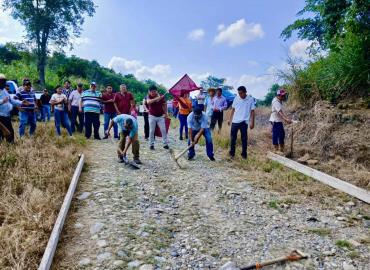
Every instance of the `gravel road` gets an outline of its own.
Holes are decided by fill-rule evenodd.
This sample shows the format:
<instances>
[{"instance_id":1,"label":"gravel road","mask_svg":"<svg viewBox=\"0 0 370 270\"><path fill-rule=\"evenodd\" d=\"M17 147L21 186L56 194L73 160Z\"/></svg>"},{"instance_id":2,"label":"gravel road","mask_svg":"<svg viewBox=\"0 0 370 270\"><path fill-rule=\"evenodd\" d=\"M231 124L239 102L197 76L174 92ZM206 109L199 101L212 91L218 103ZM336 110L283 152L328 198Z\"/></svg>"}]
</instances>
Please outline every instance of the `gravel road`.
<instances>
[{"instance_id":1,"label":"gravel road","mask_svg":"<svg viewBox=\"0 0 370 270\"><path fill-rule=\"evenodd\" d=\"M54 269L218 269L228 261L234 261L239 267L258 261L284 255L295 249L300 249L312 256L308 259L265 269L370 269L370 243L369 239L370 221L362 218L358 210L360 202L356 200L328 209L314 202L280 202L278 207L275 202L281 199L278 194L257 188L248 183L248 171L240 170L224 158L221 150L216 151L216 163L208 160L203 146L197 146L197 155L194 161L180 160L184 170L178 169L170 157L168 150L163 149L161 143L157 142L155 151L151 151L141 133L141 158L144 163L139 170L133 170L122 164L117 163L114 146L109 140L91 141L87 155L88 168L81 178L70 215L67 221L54 265ZM176 140L177 136L176 131L171 130L170 146L178 152L185 147L185 142ZM332 205L336 204L335 197Z\"/></svg>"}]
</instances>

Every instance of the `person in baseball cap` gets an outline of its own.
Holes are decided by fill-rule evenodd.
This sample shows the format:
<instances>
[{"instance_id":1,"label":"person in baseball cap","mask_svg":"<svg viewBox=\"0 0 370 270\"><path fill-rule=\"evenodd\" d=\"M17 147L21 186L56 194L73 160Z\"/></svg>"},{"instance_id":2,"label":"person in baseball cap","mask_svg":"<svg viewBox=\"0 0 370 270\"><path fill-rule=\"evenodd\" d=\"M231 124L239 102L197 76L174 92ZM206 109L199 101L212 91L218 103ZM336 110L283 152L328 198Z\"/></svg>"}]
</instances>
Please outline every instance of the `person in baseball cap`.
<instances>
[{"instance_id":1,"label":"person in baseball cap","mask_svg":"<svg viewBox=\"0 0 370 270\"><path fill-rule=\"evenodd\" d=\"M200 137L203 135L205 139L206 143L206 152L208 157L211 161L215 161L213 150L213 145L210 127L209 125L208 118L205 112L203 112L202 108L197 105L189 115L188 114L187 120L189 131L189 136L188 145L192 145L188 152L188 160L192 160L195 156L195 146L199 141Z\"/></svg>"},{"instance_id":2,"label":"person in baseball cap","mask_svg":"<svg viewBox=\"0 0 370 270\"><path fill-rule=\"evenodd\" d=\"M277 92L276 96L272 101L272 111L269 122L270 121L272 125L272 142L274 146L274 150L279 153L282 154L284 153L284 146L285 134L283 122L290 123L292 123L292 121L283 111L283 103L286 99L287 93L284 88L280 88Z\"/></svg>"}]
</instances>

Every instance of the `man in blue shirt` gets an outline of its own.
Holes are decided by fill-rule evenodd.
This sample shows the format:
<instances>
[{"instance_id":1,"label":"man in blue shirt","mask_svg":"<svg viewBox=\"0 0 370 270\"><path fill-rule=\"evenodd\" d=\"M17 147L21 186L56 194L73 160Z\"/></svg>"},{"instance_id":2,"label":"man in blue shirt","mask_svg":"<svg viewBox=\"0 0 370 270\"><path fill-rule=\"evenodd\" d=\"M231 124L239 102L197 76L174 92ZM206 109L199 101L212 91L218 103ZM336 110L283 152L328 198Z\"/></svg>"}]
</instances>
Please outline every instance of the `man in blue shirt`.
<instances>
[{"instance_id":1,"label":"man in blue shirt","mask_svg":"<svg viewBox=\"0 0 370 270\"><path fill-rule=\"evenodd\" d=\"M195 157L195 150L194 146L198 143L201 136L203 135L206 141L206 149L207 155L211 161L215 161L214 157L213 148L212 138L207 115L203 112L201 108L197 107L188 115L187 119L189 131L189 138L188 145L193 145L189 150L188 155L188 159L191 160Z\"/></svg>"},{"instance_id":2,"label":"man in blue shirt","mask_svg":"<svg viewBox=\"0 0 370 270\"><path fill-rule=\"evenodd\" d=\"M115 124L117 124L120 131L120 138L119 147L117 150L119 162L123 163L127 163L128 161L126 154L130 145L132 144L132 149L133 159L136 164L142 164L139 158L139 151L140 147L138 137L138 125L137 120L133 116L126 114L120 114L114 118L110 121L108 129L105 135L110 137L110 131Z\"/></svg>"},{"instance_id":3,"label":"man in blue shirt","mask_svg":"<svg viewBox=\"0 0 370 270\"><path fill-rule=\"evenodd\" d=\"M0 130L0 140L4 138L5 137L9 143L13 143L14 141L14 131L12 126L11 117L11 112L14 106L28 105L26 101L21 102L12 98L9 94L5 89L6 83L6 78L4 74L0 74L0 125L2 125L2 128Z\"/></svg>"},{"instance_id":4,"label":"man in blue shirt","mask_svg":"<svg viewBox=\"0 0 370 270\"><path fill-rule=\"evenodd\" d=\"M26 127L29 124L30 128L29 134L31 135L35 132L36 128L36 112L35 112L37 108L36 102L36 98L35 94L32 90L32 86L31 81L27 80L24 80L23 85L23 89L19 94L18 92L17 96L20 101L27 101L27 105L23 104L21 105L20 110L20 118L19 133L20 137L24 136Z\"/></svg>"}]
</instances>

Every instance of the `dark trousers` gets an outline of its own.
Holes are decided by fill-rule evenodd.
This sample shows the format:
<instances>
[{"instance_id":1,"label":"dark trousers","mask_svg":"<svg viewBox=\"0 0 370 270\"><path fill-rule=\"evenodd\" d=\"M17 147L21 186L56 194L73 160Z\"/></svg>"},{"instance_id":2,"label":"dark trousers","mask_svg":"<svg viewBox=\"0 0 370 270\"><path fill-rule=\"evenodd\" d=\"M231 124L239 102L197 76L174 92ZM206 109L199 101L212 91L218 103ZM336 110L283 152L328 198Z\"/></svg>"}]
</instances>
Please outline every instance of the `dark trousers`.
<instances>
[{"instance_id":1,"label":"dark trousers","mask_svg":"<svg viewBox=\"0 0 370 270\"><path fill-rule=\"evenodd\" d=\"M12 126L11 119L11 117L0 116L0 123L1 123L7 128L10 133L10 135L7 139L6 137L7 142L12 143L14 142L14 130ZM1 130L0 131L0 140L1 140L5 137Z\"/></svg>"},{"instance_id":2,"label":"dark trousers","mask_svg":"<svg viewBox=\"0 0 370 270\"><path fill-rule=\"evenodd\" d=\"M209 158L213 158L214 157L213 148L212 138L211 131L208 127L204 131L203 135L205 139L206 143L206 151L207 155ZM195 148L193 147L191 147L188 152L188 156L189 158L193 158L195 155ZM193 138L198 134L199 130L192 130L192 138ZM190 145L190 138L188 141L188 145Z\"/></svg>"},{"instance_id":3,"label":"dark trousers","mask_svg":"<svg viewBox=\"0 0 370 270\"><path fill-rule=\"evenodd\" d=\"M78 132L82 133L84 124L84 114L82 111L80 114L79 109L79 107L77 106L71 106L71 128L72 132L75 132L77 126L77 128ZM78 118L78 123L77 120L77 116Z\"/></svg>"},{"instance_id":4,"label":"dark trousers","mask_svg":"<svg viewBox=\"0 0 370 270\"><path fill-rule=\"evenodd\" d=\"M284 127L282 122L273 122L272 133L272 139L273 145L284 145L285 135Z\"/></svg>"},{"instance_id":5,"label":"dark trousers","mask_svg":"<svg viewBox=\"0 0 370 270\"><path fill-rule=\"evenodd\" d=\"M242 122L240 123L232 123L231 128L231 134L230 153L229 151L230 156L235 156L235 150L237 138L237 134L240 129L241 136L242 146L242 157L245 158L247 157L247 151L248 135L247 137L248 126L246 122Z\"/></svg>"},{"instance_id":6,"label":"dark trousers","mask_svg":"<svg viewBox=\"0 0 370 270\"><path fill-rule=\"evenodd\" d=\"M221 131L223 120L223 111L214 111L212 115L210 127L213 130L215 127L216 123L218 123L218 127Z\"/></svg>"},{"instance_id":7,"label":"dark trousers","mask_svg":"<svg viewBox=\"0 0 370 270\"><path fill-rule=\"evenodd\" d=\"M149 137L149 116L148 112L144 112L143 114L144 120L144 129L145 139L148 139Z\"/></svg>"},{"instance_id":8,"label":"dark trousers","mask_svg":"<svg viewBox=\"0 0 370 270\"><path fill-rule=\"evenodd\" d=\"M181 140L183 137L183 131L185 128L185 137L187 140L188 136L188 131L187 116L189 115L183 114L178 114L178 116L180 123L179 132Z\"/></svg>"},{"instance_id":9,"label":"dark trousers","mask_svg":"<svg viewBox=\"0 0 370 270\"><path fill-rule=\"evenodd\" d=\"M100 118L99 120L100 115L99 113L87 112L86 111L84 115L85 117L85 136L88 140L91 136L92 132L92 125L94 129L94 138L96 139L100 139L99 132L100 122Z\"/></svg>"}]
</instances>

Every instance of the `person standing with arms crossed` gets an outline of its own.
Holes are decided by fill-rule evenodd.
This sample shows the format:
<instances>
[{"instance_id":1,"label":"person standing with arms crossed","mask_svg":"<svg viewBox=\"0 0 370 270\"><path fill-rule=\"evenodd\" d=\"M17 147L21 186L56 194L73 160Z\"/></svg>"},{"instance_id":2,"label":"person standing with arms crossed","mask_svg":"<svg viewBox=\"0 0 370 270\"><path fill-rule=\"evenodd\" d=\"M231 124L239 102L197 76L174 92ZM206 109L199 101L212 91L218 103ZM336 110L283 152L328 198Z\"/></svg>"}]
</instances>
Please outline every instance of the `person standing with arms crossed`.
<instances>
[{"instance_id":1,"label":"person standing with arms crossed","mask_svg":"<svg viewBox=\"0 0 370 270\"><path fill-rule=\"evenodd\" d=\"M79 112L79 105L81 100L81 96L83 91L83 84L78 82L77 89L71 92L68 99L68 110L71 116L71 129L74 134L77 125L77 128L78 132L82 133L84 124L84 116L83 112ZM77 116L78 118L78 125L77 122Z\"/></svg>"},{"instance_id":2,"label":"person standing with arms crossed","mask_svg":"<svg viewBox=\"0 0 370 270\"><path fill-rule=\"evenodd\" d=\"M190 94L186 93L181 96L177 98L178 97L174 97L177 99L179 107L179 112L178 117L180 122L179 133L179 139L182 140L183 140L183 130L185 127L185 136L187 140L188 138L188 127L187 118L190 113L192 109L192 103L189 97L189 95Z\"/></svg>"},{"instance_id":3,"label":"person standing with arms crossed","mask_svg":"<svg viewBox=\"0 0 370 270\"><path fill-rule=\"evenodd\" d=\"M114 101L114 105L117 115L123 114L127 114L130 115L135 105L134 98L131 92L128 91L126 85L121 83L120 88L120 92L115 94Z\"/></svg>"},{"instance_id":4,"label":"person standing with arms crossed","mask_svg":"<svg viewBox=\"0 0 370 270\"><path fill-rule=\"evenodd\" d=\"M217 122L218 124L218 128L219 128L218 132L219 134L222 128L223 120L224 109L225 111L227 108L227 103L226 99L222 94L222 90L221 88L217 88L216 92L216 96L213 99L213 112L211 120L211 128L213 131Z\"/></svg>"},{"instance_id":5,"label":"person standing with arms crossed","mask_svg":"<svg viewBox=\"0 0 370 270\"><path fill-rule=\"evenodd\" d=\"M79 108L79 112L84 112L85 122L85 138L90 139L92 132L92 125L94 129L94 139L101 140L99 133L100 121L99 117L100 117L101 94L100 91L96 91L97 86L95 82L91 82L90 89L83 92L81 96L81 99Z\"/></svg>"},{"instance_id":6,"label":"person standing with arms crossed","mask_svg":"<svg viewBox=\"0 0 370 270\"><path fill-rule=\"evenodd\" d=\"M152 84L149 88L147 99L145 104L147 105L149 112L149 139L150 149L154 151L154 138L156 125L158 125L160 129L162 135L163 149L169 149L165 121L167 117L167 103L165 99L164 95L160 95L156 86Z\"/></svg>"},{"instance_id":7,"label":"person standing with arms crossed","mask_svg":"<svg viewBox=\"0 0 370 270\"><path fill-rule=\"evenodd\" d=\"M254 128L255 118L255 100L252 96L248 95L245 87L241 85L238 89L238 96L236 96L233 102L229 121L228 122L229 126L231 122L231 133L230 135L231 139L230 146L230 150L229 154L232 159L235 155L235 150L238 130L240 130L241 135L242 147L242 151L241 155L243 159L247 159L247 154L248 134L247 136L248 128L248 123L251 130Z\"/></svg>"},{"instance_id":8,"label":"person standing with arms crossed","mask_svg":"<svg viewBox=\"0 0 370 270\"><path fill-rule=\"evenodd\" d=\"M61 137L61 132L60 128L61 124L67 131L70 137L71 135L72 137L72 133L69 120L67 110L66 112L65 108L68 104L68 100L66 96L62 93L62 89L61 86L57 86L55 90L56 93L52 95L50 100L50 104L54 106L54 118L56 131L59 137L60 135Z\"/></svg>"}]
</instances>

